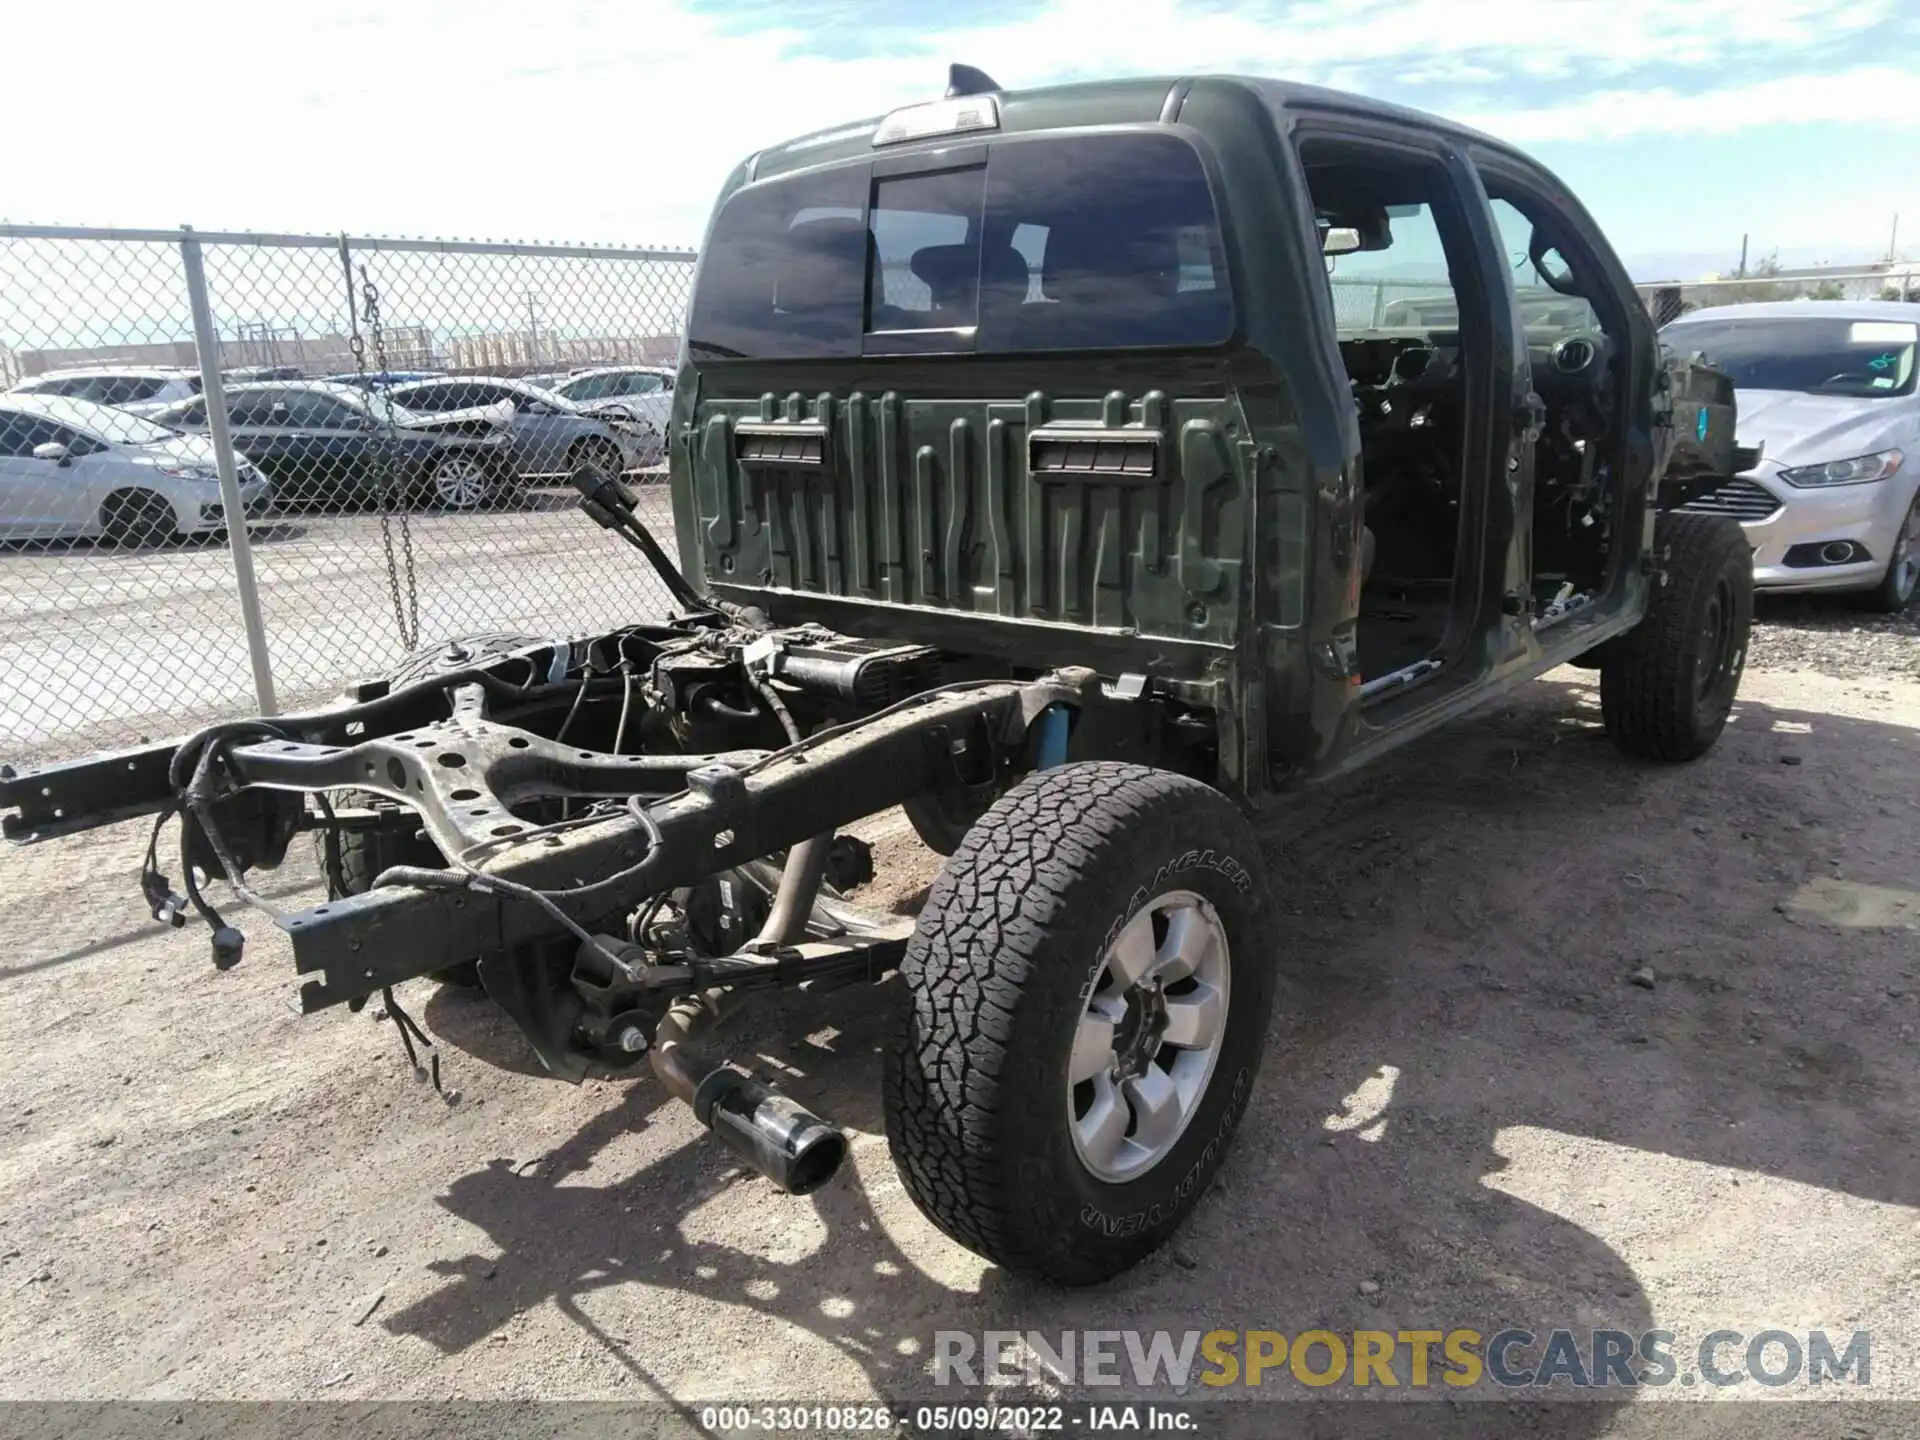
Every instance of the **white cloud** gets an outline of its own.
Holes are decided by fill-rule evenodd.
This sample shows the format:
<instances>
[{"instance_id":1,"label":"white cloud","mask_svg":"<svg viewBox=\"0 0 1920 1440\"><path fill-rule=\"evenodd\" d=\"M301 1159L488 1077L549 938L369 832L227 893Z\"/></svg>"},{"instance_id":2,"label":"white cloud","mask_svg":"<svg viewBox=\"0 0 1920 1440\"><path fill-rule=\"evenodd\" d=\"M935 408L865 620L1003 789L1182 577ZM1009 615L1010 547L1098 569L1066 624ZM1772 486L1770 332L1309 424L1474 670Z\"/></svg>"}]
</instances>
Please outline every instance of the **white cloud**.
<instances>
[{"instance_id":1,"label":"white cloud","mask_svg":"<svg viewBox=\"0 0 1920 1440\"><path fill-rule=\"evenodd\" d=\"M1549 107L1503 108L1457 116L1463 122L1517 143L1602 142L1640 135L1732 134L1764 124L1867 123L1884 132L1920 130L1920 71L1885 65L1866 65L1828 74L1794 75L1688 93L1665 87L1643 89L1617 88L1595 91Z\"/></svg>"},{"instance_id":2,"label":"white cloud","mask_svg":"<svg viewBox=\"0 0 1920 1440\"><path fill-rule=\"evenodd\" d=\"M392 4L390 0L333 0L319 7L263 7L240 0L101 0L16 6L8 18L8 109L14 120L6 203L14 220L370 231L694 244L726 171L758 146L938 93L947 59L968 59L1013 87L1084 75L1241 69L1315 81L1369 74L1434 91L1560 76L1569 98L1550 107L1487 105L1483 126L1523 140L1605 136L1684 127L1721 130L1788 117L1847 119L1868 94L1876 122L1911 126L1920 115L1910 73L1876 68L1878 91L1789 69L1885 20L1888 0L1834 8L1825 0L1481 0L1299 0L1284 15L1199 8L1185 0L1054 0L1011 24L926 29L913 54L841 60L807 52L811 37L786 28L741 34L675 1L551 0L531 9L515 0ZM1716 81L1712 90L1634 88L1629 77L1650 63L1689 68ZM1723 76L1776 75L1741 86Z\"/></svg>"}]
</instances>

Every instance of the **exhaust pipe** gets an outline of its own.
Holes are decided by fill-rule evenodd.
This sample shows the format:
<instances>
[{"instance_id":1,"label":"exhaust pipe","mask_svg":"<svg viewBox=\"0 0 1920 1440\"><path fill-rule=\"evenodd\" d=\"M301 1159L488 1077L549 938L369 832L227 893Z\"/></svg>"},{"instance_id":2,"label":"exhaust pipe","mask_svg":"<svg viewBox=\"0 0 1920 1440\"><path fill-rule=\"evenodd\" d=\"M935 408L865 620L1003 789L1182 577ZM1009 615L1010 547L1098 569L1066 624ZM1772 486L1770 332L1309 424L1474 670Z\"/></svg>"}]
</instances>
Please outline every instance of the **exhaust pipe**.
<instances>
[{"instance_id":1,"label":"exhaust pipe","mask_svg":"<svg viewBox=\"0 0 1920 1440\"><path fill-rule=\"evenodd\" d=\"M843 1134L790 1098L753 1077L722 1065L709 1073L695 1090L694 1113L718 1138L781 1189L796 1196L810 1193L831 1180L846 1156L847 1142Z\"/></svg>"},{"instance_id":2,"label":"exhaust pipe","mask_svg":"<svg viewBox=\"0 0 1920 1440\"><path fill-rule=\"evenodd\" d=\"M1852 541L1836 541L1827 543L1819 552L1821 560L1826 564L1835 565L1847 563L1853 559L1856 547Z\"/></svg>"},{"instance_id":3,"label":"exhaust pipe","mask_svg":"<svg viewBox=\"0 0 1920 1440\"><path fill-rule=\"evenodd\" d=\"M686 1042L691 1028L705 1012L697 997L677 1001L657 1024L649 1059L653 1070L668 1091L691 1106L699 1119L719 1140L787 1194L808 1194L830 1181L846 1157L847 1141L840 1131L773 1087L728 1065L710 1062L691 1050Z\"/></svg>"}]
</instances>

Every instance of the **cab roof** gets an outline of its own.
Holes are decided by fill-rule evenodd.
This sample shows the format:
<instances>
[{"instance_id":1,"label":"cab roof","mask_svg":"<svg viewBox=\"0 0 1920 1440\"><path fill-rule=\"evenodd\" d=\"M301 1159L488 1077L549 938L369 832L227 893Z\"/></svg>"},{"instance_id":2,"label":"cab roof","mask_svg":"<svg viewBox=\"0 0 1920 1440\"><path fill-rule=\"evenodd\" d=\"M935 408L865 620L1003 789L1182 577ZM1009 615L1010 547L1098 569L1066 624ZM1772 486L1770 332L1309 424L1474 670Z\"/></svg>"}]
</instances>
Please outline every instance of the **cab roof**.
<instances>
[{"instance_id":1,"label":"cab roof","mask_svg":"<svg viewBox=\"0 0 1920 1440\"><path fill-rule=\"evenodd\" d=\"M1411 124L1517 154L1509 144L1442 117L1343 91L1270 78L1229 75L1147 77L1064 84L1024 90L992 90L1000 108L999 134L1109 124L1172 123L1190 93L1202 87L1235 88L1259 97L1275 110L1309 109ZM756 153L741 167L747 182L817 165L873 154L872 136L885 116L874 116L798 136ZM954 143L952 134L885 147L889 153ZM938 88L930 84L927 102L941 98Z\"/></svg>"}]
</instances>

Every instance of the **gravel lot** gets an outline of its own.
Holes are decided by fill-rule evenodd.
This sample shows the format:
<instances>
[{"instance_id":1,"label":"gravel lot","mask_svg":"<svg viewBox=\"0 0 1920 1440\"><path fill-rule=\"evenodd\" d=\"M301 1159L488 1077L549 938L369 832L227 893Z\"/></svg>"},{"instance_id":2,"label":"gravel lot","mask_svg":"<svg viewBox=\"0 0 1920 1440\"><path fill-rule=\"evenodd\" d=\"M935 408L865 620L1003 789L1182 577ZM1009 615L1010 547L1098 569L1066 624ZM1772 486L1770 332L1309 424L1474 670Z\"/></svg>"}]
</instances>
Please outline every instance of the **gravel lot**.
<instances>
[{"instance_id":1,"label":"gravel lot","mask_svg":"<svg viewBox=\"0 0 1920 1440\"><path fill-rule=\"evenodd\" d=\"M892 984L744 1015L733 1045L856 1134L848 1174L811 1199L784 1198L734 1164L651 1080L544 1080L511 1025L471 993L416 984L402 998L440 1040L451 1106L409 1077L393 1027L372 1009L298 1019L286 947L260 923L239 970L214 973L200 931L157 931L133 884L144 835L130 826L0 856L0 921L25 940L0 976L0 1238L0 1397L821 1399L928 1393L924 1369L936 1328L1114 1328L1671 1328L1688 1343L1713 1328L1872 1331L1872 1396L1920 1399L1920 1157L1912 1146L1920 977L1914 836L1920 825L1920 628L1801 601L1766 605L1735 722L1707 760L1673 771L1623 762L1600 735L1591 675L1561 670L1495 710L1266 816L1261 834L1283 922L1272 948L1286 979L1264 1070L1221 1184L1168 1251L1100 1290L1062 1294L1010 1278L938 1236L901 1191L880 1133L877 1082ZM1461 1406L1451 1434L1656 1435L1710 1433L1700 1389L1668 1390L1656 1405ZM891 879L879 898L907 906L936 863L895 819L871 827ZM1904 1411L1800 1410L1795 1434L1905 1434ZM316 877L294 864L271 879L276 899L311 904ZM1715 1434L1752 1433L1732 1406Z\"/></svg>"}]
</instances>

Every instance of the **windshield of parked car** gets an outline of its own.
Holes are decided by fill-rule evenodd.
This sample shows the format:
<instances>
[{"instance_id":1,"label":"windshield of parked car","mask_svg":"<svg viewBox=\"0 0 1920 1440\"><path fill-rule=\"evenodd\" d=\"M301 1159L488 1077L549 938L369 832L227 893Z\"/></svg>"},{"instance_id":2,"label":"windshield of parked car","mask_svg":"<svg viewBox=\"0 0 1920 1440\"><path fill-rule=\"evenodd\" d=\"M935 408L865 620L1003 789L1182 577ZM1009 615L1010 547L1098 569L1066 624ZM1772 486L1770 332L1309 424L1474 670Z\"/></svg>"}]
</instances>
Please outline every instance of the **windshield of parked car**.
<instances>
[{"instance_id":1,"label":"windshield of parked car","mask_svg":"<svg viewBox=\"0 0 1920 1440\"><path fill-rule=\"evenodd\" d=\"M113 407L89 401L60 397L41 397L40 402L49 418L86 431L111 443L136 446L160 443L176 437L179 432L152 421Z\"/></svg>"},{"instance_id":2,"label":"windshield of parked car","mask_svg":"<svg viewBox=\"0 0 1920 1440\"><path fill-rule=\"evenodd\" d=\"M1662 336L1674 350L1684 354L1700 352L1744 389L1790 391L1867 398L1887 398L1914 393L1916 348L1920 341L1920 323L1898 320L1854 320L1822 316L1683 320L1667 326Z\"/></svg>"},{"instance_id":3,"label":"windshield of parked car","mask_svg":"<svg viewBox=\"0 0 1920 1440\"><path fill-rule=\"evenodd\" d=\"M849 357L867 355L1217 345L1234 333L1234 315L1215 205L1202 159L1191 143L1176 135L1124 133L1001 139L990 143L981 163L913 172L910 159L840 165L760 182L732 194L716 216L689 320L689 351L696 359Z\"/></svg>"}]
</instances>

